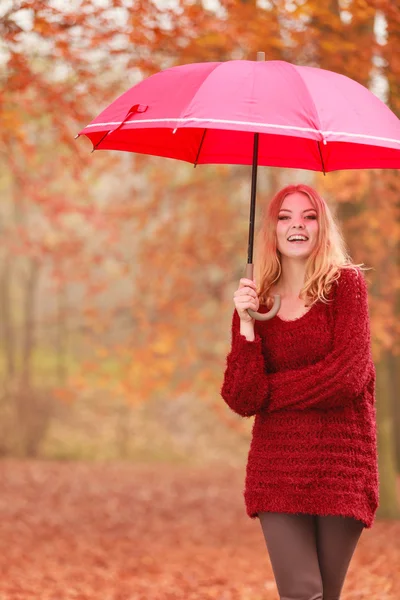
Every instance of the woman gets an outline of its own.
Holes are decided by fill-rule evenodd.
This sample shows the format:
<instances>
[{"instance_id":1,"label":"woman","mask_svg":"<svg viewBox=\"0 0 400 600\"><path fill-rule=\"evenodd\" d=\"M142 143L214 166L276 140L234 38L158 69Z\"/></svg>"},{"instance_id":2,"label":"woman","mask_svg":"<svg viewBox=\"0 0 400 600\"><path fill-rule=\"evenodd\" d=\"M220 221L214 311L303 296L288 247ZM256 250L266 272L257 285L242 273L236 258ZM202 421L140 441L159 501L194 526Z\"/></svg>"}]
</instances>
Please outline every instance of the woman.
<instances>
[{"instance_id":1,"label":"woman","mask_svg":"<svg viewBox=\"0 0 400 600\"><path fill-rule=\"evenodd\" d=\"M378 483L375 396L375 368L372 358L367 287L360 265L354 265L347 254L342 236L325 202L314 189L305 185L290 185L281 190L270 202L259 239L256 282L243 278L235 292L232 325L232 346L228 355L221 395L232 410L244 417L255 416L247 465L244 497L249 518L259 517L281 600L338 600L351 558L363 529L372 527L378 503ZM247 312L248 308L265 312L271 308L273 294L281 294L281 307L278 315L267 321L254 321Z\"/></svg>"}]
</instances>

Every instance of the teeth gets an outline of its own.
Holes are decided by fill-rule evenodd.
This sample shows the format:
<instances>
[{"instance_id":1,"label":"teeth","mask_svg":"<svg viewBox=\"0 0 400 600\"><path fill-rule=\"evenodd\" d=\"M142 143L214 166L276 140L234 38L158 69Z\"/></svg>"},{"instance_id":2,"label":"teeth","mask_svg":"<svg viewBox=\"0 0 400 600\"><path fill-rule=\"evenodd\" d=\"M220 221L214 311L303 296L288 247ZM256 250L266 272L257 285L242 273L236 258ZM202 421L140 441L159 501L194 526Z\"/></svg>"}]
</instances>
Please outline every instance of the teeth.
<instances>
[{"instance_id":1,"label":"teeth","mask_svg":"<svg viewBox=\"0 0 400 600\"><path fill-rule=\"evenodd\" d=\"M309 239L304 236L290 236L288 239L288 241L293 241L297 240L302 241L307 241L307 239Z\"/></svg>"}]
</instances>

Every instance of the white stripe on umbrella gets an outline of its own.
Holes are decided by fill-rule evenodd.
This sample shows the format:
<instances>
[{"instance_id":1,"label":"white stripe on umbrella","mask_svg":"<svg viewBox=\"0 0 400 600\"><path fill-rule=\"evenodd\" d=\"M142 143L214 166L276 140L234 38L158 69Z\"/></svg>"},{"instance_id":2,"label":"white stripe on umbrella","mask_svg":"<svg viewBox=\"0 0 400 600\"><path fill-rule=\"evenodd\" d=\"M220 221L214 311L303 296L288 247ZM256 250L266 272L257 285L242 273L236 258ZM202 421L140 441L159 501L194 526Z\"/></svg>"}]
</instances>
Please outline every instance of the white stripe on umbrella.
<instances>
[{"instance_id":1,"label":"white stripe on umbrella","mask_svg":"<svg viewBox=\"0 0 400 600\"><path fill-rule=\"evenodd\" d=\"M365 134L361 134L338 131L324 131L314 128L309 128L294 126L280 125L276 124L226 120L221 119L185 118L163 118L159 119L151 119L131 120L115 122L108 122L94 123L87 125L85 129L96 127L110 126L124 124L128 124L139 125L145 123L189 123L193 122L202 123L230 124L271 128L318 133L324 137L330 135L344 136L381 141L385 141L400 144L400 140L389 138Z\"/></svg>"}]
</instances>

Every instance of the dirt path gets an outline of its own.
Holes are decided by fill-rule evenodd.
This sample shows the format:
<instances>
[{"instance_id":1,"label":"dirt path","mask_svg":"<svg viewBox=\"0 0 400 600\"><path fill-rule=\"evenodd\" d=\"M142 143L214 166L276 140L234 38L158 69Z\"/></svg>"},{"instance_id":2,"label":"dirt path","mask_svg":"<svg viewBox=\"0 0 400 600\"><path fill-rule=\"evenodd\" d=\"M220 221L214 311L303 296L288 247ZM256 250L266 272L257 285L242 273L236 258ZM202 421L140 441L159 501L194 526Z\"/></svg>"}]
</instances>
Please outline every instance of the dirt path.
<instances>
[{"instance_id":1,"label":"dirt path","mask_svg":"<svg viewBox=\"0 0 400 600\"><path fill-rule=\"evenodd\" d=\"M267 552L258 520L252 521L245 515L242 495L243 471L224 468L206 467L202 469L180 466L36 462L0 461L0 600L209 600L278 600ZM377 522L372 529L364 531L352 561L343 592L343 600L400 600L400 522Z\"/></svg>"}]
</instances>

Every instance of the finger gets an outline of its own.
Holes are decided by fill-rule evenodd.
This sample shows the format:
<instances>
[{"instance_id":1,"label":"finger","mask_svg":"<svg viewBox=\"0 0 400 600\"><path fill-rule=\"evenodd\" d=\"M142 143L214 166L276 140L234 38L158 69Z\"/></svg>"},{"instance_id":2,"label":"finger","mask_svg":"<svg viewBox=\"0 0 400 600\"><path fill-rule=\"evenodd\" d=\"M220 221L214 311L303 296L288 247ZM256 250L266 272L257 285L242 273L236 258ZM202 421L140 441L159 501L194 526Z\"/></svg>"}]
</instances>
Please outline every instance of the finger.
<instances>
[{"instance_id":1,"label":"finger","mask_svg":"<svg viewBox=\"0 0 400 600\"><path fill-rule=\"evenodd\" d=\"M255 289L247 286L243 287L242 287L235 291L235 295L239 296L242 294L252 294L255 298L257 295L257 293Z\"/></svg>"},{"instance_id":2,"label":"finger","mask_svg":"<svg viewBox=\"0 0 400 600\"><path fill-rule=\"evenodd\" d=\"M237 308L239 311L244 312L250 308L252 308L250 309L256 311L258 310L258 306L252 302L245 302L247 303L242 306L238 306Z\"/></svg>"},{"instance_id":3,"label":"finger","mask_svg":"<svg viewBox=\"0 0 400 600\"><path fill-rule=\"evenodd\" d=\"M241 278L239 284L240 282L240 287L249 286L253 288L257 287L256 286L256 283L252 280L245 278Z\"/></svg>"},{"instance_id":4,"label":"finger","mask_svg":"<svg viewBox=\"0 0 400 600\"><path fill-rule=\"evenodd\" d=\"M252 302L247 302L236 306L237 310L242 311L242 312L250 308L254 310L258 310L258 307L256 303Z\"/></svg>"},{"instance_id":5,"label":"finger","mask_svg":"<svg viewBox=\"0 0 400 600\"><path fill-rule=\"evenodd\" d=\"M248 286L255 287L256 285L255 281L245 278L241 278L239 283L243 286L248 285Z\"/></svg>"},{"instance_id":6,"label":"finger","mask_svg":"<svg viewBox=\"0 0 400 600\"><path fill-rule=\"evenodd\" d=\"M254 302L255 300L255 298L253 296L249 295L242 295L244 296L239 296L236 298L236 302L240 304L240 303L247 302Z\"/></svg>"},{"instance_id":7,"label":"finger","mask_svg":"<svg viewBox=\"0 0 400 600\"><path fill-rule=\"evenodd\" d=\"M239 295L235 298L240 302L241 301L252 301L254 302L258 300L257 296L254 295L250 293L247 294Z\"/></svg>"},{"instance_id":8,"label":"finger","mask_svg":"<svg viewBox=\"0 0 400 600\"><path fill-rule=\"evenodd\" d=\"M253 298L254 297L246 296L248 297L234 299L235 305L239 306L243 306L245 304L251 303L257 305L255 306L259 306L259 303L257 299Z\"/></svg>"},{"instance_id":9,"label":"finger","mask_svg":"<svg viewBox=\"0 0 400 600\"><path fill-rule=\"evenodd\" d=\"M257 293L256 290L253 289L248 287L244 287L246 288L241 288L239 292L241 294L246 293L254 297L257 297Z\"/></svg>"}]
</instances>

